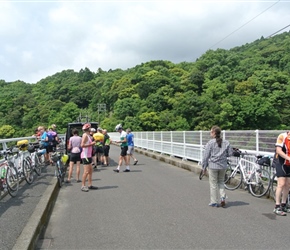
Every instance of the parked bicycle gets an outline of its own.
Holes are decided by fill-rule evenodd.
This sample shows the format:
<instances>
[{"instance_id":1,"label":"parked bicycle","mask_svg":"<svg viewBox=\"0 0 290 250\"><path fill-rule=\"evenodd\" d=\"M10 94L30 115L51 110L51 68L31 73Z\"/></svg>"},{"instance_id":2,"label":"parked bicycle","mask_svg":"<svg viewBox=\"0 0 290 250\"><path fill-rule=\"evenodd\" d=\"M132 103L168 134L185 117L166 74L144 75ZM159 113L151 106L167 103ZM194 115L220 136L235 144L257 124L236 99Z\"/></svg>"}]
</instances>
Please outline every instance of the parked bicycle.
<instances>
[{"instance_id":1,"label":"parked bicycle","mask_svg":"<svg viewBox=\"0 0 290 250\"><path fill-rule=\"evenodd\" d=\"M56 170L55 169L55 174L58 180L59 187L62 187L62 183L63 184L67 169L67 164L68 156L65 154L64 153L63 149L59 149L59 147L56 151L51 154L51 158L54 163Z\"/></svg>"},{"instance_id":2,"label":"parked bicycle","mask_svg":"<svg viewBox=\"0 0 290 250\"><path fill-rule=\"evenodd\" d=\"M24 177L25 181L29 184L32 184L34 180L34 172L32 164L32 160L30 156L30 153L27 151L28 147L29 144L27 140L17 141L17 146L19 149L20 150L18 154L17 155L16 159L18 159L18 173L21 178Z\"/></svg>"},{"instance_id":3,"label":"parked bicycle","mask_svg":"<svg viewBox=\"0 0 290 250\"><path fill-rule=\"evenodd\" d=\"M18 149L13 148L11 149L3 150L0 154L0 155L4 157L5 161L0 164L1 173L0 186L0 190L6 192L7 190L11 197L15 197L17 194L19 187L19 177L17 169L14 163L14 159L13 155L19 151Z\"/></svg>"},{"instance_id":4,"label":"parked bicycle","mask_svg":"<svg viewBox=\"0 0 290 250\"><path fill-rule=\"evenodd\" d=\"M38 176L41 174L42 168L45 164L44 153L45 155L46 151L45 149L41 149L40 150L39 145L29 144L27 149L30 154L30 156L28 159L31 164L32 168L32 172L33 170Z\"/></svg>"},{"instance_id":5,"label":"parked bicycle","mask_svg":"<svg viewBox=\"0 0 290 250\"><path fill-rule=\"evenodd\" d=\"M229 190L233 190L237 189L244 183L246 189L248 189L253 196L257 197L261 197L267 193L270 187L271 181L271 177L269 172L256 163L248 160L244 158L245 153L240 153L239 160L235 168L229 167L226 172L225 179L225 188Z\"/></svg>"}]
</instances>

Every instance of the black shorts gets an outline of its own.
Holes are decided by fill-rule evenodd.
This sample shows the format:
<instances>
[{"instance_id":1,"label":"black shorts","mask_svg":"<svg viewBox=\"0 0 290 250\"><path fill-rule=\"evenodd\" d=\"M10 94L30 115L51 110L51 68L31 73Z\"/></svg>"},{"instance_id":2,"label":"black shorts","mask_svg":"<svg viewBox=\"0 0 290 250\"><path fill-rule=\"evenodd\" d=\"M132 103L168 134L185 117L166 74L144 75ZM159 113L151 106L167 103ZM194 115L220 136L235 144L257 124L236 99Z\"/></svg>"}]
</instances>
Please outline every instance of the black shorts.
<instances>
[{"instance_id":1,"label":"black shorts","mask_svg":"<svg viewBox=\"0 0 290 250\"><path fill-rule=\"evenodd\" d=\"M279 177L289 177L290 179L290 166L285 165L281 165L277 164L275 168L276 168L276 176Z\"/></svg>"},{"instance_id":2,"label":"black shorts","mask_svg":"<svg viewBox=\"0 0 290 250\"><path fill-rule=\"evenodd\" d=\"M124 157L125 156L127 155L128 147L129 146L121 146L121 151L120 155Z\"/></svg>"},{"instance_id":3,"label":"black shorts","mask_svg":"<svg viewBox=\"0 0 290 250\"><path fill-rule=\"evenodd\" d=\"M108 157L109 155L110 146L109 145L105 145L104 148L104 156Z\"/></svg>"},{"instance_id":4,"label":"black shorts","mask_svg":"<svg viewBox=\"0 0 290 250\"><path fill-rule=\"evenodd\" d=\"M95 153L98 154L102 155L104 153L103 146L99 147L100 146L96 146L95 149Z\"/></svg>"},{"instance_id":5,"label":"black shorts","mask_svg":"<svg viewBox=\"0 0 290 250\"><path fill-rule=\"evenodd\" d=\"M81 161L80 154L81 153L71 153L70 156L70 162L74 162L75 165L76 163Z\"/></svg>"},{"instance_id":6,"label":"black shorts","mask_svg":"<svg viewBox=\"0 0 290 250\"><path fill-rule=\"evenodd\" d=\"M92 162L92 158L83 158L81 159L83 164L84 165L90 165Z\"/></svg>"},{"instance_id":7,"label":"black shorts","mask_svg":"<svg viewBox=\"0 0 290 250\"><path fill-rule=\"evenodd\" d=\"M44 146L45 150L46 148L46 153L54 152L53 151L53 147L50 145Z\"/></svg>"}]
</instances>

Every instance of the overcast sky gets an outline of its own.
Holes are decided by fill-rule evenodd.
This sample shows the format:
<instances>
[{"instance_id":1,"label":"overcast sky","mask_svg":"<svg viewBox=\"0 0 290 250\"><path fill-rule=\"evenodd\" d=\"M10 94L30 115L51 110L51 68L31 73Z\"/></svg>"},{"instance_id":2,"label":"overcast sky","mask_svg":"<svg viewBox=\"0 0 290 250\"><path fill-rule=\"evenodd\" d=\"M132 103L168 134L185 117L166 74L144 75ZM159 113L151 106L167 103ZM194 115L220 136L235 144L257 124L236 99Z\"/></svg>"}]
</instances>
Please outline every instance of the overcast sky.
<instances>
[{"instance_id":1,"label":"overcast sky","mask_svg":"<svg viewBox=\"0 0 290 250\"><path fill-rule=\"evenodd\" d=\"M146 1L109 1L85 0L81 1L33 0L0 0L0 78L8 82L20 80L30 83L35 83L44 78L63 70L72 69L76 71L86 67L95 72L100 68L106 71L117 68L126 69L153 60L168 60L174 63L185 62L193 62L209 49L223 48L228 49L255 41L263 36L267 37L290 24L290 1L222 1L218 0L212 1L183 0L173 1L164 0ZM289 27L280 32L289 31Z\"/></svg>"}]
</instances>

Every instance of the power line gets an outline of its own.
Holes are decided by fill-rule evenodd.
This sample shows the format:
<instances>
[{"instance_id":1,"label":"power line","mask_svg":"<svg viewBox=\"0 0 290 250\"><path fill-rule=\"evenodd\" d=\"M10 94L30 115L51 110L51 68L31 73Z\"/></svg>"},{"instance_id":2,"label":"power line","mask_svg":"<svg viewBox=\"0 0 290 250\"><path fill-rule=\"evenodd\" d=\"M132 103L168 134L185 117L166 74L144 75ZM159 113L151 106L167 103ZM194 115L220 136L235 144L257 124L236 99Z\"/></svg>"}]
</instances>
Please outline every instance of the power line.
<instances>
[{"instance_id":1,"label":"power line","mask_svg":"<svg viewBox=\"0 0 290 250\"><path fill-rule=\"evenodd\" d=\"M226 39L227 38L239 30L252 21L258 17L271 8L279 2L282 0L279 0L273 4L269 7L253 18L251 19L247 22L238 28L222 39L210 47L209 49L213 48L215 46Z\"/></svg>"},{"instance_id":2,"label":"power line","mask_svg":"<svg viewBox=\"0 0 290 250\"><path fill-rule=\"evenodd\" d=\"M281 31L285 29L290 26L290 24L281 29L272 34L267 37L266 38L266 39L271 37Z\"/></svg>"}]
</instances>

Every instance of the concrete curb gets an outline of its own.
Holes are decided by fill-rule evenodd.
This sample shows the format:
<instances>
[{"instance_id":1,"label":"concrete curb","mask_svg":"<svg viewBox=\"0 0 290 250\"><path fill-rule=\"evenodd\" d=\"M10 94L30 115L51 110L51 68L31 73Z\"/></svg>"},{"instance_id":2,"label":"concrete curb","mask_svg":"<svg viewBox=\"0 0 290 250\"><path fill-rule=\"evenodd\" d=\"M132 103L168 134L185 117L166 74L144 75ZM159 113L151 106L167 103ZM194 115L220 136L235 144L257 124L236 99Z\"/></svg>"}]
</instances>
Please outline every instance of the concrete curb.
<instances>
[{"instance_id":1,"label":"concrete curb","mask_svg":"<svg viewBox=\"0 0 290 250\"><path fill-rule=\"evenodd\" d=\"M37 205L27 224L18 238L12 250L26 250L35 249L38 239L45 225L49 220L50 215L53 209L55 201L59 191L58 183L56 178L53 178L49 184L43 196Z\"/></svg>"},{"instance_id":2,"label":"concrete curb","mask_svg":"<svg viewBox=\"0 0 290 250\"><path fill-rule=\"evenodd\" d=\"M134 147L134 151L157 160L162 161L169 164L182 168L195 173L199 175L199 174L201 170L201 166L196 163L196 162L179 159L175 157L170 157L172 156L165 155L158 153Z\"/></svg>"}]
</instances>

